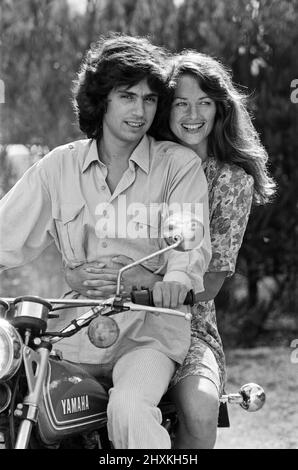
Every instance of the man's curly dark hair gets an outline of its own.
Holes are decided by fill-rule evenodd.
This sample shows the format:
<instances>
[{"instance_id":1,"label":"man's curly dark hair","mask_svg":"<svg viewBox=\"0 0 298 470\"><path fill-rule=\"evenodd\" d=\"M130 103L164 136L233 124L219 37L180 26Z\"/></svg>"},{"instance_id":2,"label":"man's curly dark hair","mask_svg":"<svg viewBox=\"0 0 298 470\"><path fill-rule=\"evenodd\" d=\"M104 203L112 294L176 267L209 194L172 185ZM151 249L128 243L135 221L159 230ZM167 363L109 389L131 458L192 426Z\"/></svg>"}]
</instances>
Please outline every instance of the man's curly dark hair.
<instances>
[{"instance_id":1,"label":"man's curly dark hair","mask_svg":"<svg viewBox=\"0 0 298 470\"><path fill-rule=\"evenodd\" d=\"M74 99L73 103L81 131L91 138L97 139L101 137L103 116L107 108L107 97L111 90L120 86L131 87L147 78L148 85L152 91L158 94L159 100L157 112L168 93L168 84L167 73L165 68L166 56L165 50L150 43L146 38L123 35L112 33L107 36L102 36L88 51L82 63L77 79L74 83L73 92Z\"/></svg>"}]
</instances>

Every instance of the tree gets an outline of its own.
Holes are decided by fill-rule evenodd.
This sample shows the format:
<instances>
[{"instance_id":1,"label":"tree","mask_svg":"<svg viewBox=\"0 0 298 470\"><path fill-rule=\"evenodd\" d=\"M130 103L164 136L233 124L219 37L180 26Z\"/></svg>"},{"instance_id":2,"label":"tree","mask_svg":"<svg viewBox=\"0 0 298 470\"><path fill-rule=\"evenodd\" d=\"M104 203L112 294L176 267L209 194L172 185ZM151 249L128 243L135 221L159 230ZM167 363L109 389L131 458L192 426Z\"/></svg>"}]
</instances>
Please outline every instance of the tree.
<instances>
[{"instance_id":1,"label":"tree","mask_svg":"<svg viewBox=\"0 0 298 470\"><path fill-rule=\"evenodd\" d=\"M149 34L154 43L168 47L167 48L173 51L176 47L177 41L177 10L172 0L169 0L165 2L161 0L153 0L149 2L145 0L137 0L135 3L135 8L133 13L129 30L130 34L143 36Z\"/></svg>"},{"instance_id":2,"label":"tree","mask_svg":"<svg viewBox=\"0 0 298 470\"><path fill-rule=\"evenodd\" d=\"M74 42L74 35L69 34L70 29L75 27L70 19L68 5L66 0L60 2L48 0L32 0L28 2L18 2L4 1L2 23L3 33L2 72L6 86L6 101L3 114L3 141L17 143L32 143L36 140L52 147L64 140L70 140L79 133L74 129L70 87L74 76L74 71L82 56L80 50Z\"/></svg>"}]
</instances>

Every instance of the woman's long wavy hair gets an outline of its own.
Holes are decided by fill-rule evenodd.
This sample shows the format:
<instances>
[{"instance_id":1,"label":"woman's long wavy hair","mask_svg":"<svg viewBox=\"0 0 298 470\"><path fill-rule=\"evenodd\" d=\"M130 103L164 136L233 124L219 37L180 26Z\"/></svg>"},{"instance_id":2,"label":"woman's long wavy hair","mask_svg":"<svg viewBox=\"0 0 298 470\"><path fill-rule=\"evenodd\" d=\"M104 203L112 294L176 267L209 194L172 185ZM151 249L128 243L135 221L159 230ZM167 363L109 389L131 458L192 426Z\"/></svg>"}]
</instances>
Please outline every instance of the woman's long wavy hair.
<instances>
[{"instance_id":1,"label":"woman's long wavy hair","mask_svg":"<svg viewBox=\"0 0 298 470\"><path fill-rule=\"evenodd\" d=\"M268 173L267 165L268 155L253 124L247 108L247 96L236 88L232 81L230 71L217 60L207 55L191 50L187 50L175 55L171 59L170 84L171 91L166 104L159 114L153 126L153 136L159 140L173 140L178 142L177 138L170 129L169 124L172 103L176 86L180 77L185 74L194 76L197 80L200 87L216 104L216 114L213 128L208 137L208 154L214 156L221 162L233 163L241 167L254 178L254 202L258 204L266 203L275 192L275 183Z\"/></svg>"},{"instance_id":2,"label":"woman's long wavy hair","mask_svg":"<svg viewBox=\"0 0 298 470\"><path fill-rule=\"evenodd\" d=\"M101 137L103 117L107 109L107 97L111 90L120 86L131 87L145 79L152 91L157 93L159 97L157 112L164 107L163 101L167 96L169 91L168 84L168 77L164 65L166 53L163 49L152 44L145 38L127 36L120 33L111 33L101 37L87 52L73 86L73 104L78 120L81 131L89 138L97 139Z\"/></svg>"}]
</instances>

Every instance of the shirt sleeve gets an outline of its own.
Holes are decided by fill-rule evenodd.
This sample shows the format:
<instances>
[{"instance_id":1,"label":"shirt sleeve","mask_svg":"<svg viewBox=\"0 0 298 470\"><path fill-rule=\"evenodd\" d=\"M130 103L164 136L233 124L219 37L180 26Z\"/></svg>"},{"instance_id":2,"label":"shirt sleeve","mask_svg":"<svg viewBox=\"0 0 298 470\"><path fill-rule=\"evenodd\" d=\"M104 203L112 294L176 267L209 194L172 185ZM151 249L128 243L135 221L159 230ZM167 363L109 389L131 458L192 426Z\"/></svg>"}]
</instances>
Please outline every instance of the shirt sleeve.
<instances>
[{"instance_id":1,"label":"shirt sleeve","mask_svg":"<svg viewBox=\"0 0 298 470\"><path fill-rule=\"evenodd\" d=\"M239 250L240 249L250 213L253 195L254 178L241 170L237 171L227 170L221 174L217 180L214 192L211 214L210 229L212 248L212 258L208 268L208 272L228 271L228 276L231 276L235 271L236 262Z\"/></svg>"},{"instance_id":2,"label":"shirt sleeve","mask_svg":"<svg viewBox=\"0 0 298 470\"><path fill-rule=\"evenodd\" d=\"M53 231L53 221L51 215L51 202L42 173L41 160L29 168L20 180L15 185L0 201L0 271L25 264L38 256L45 248L51 244L54 240L50 233Z\"/></svg>"},{"instance_id":3,"label":"shirt sleeve","mask_svg":"<svg viewBox=\"0 0 298 470\"><path fill-rule=\"evenodd\" d=\"M181 168L173 179L167 202L170 208L174 207L177 202L182 209L188 211L191 206L192 215L204 225L204 235L202 243L196 248L184 252L175 250L169 251L166 256L167 262L167 267L163 281L176 281L185 284L189 289L192 288L196 292L201 292L204 290L203 277L211 258L211 247L209 227L209 215L208 190L206 178L203 170L201 166L201 161L194 153L195 157ZM181 159L184 159L182 154Z\"/></svg>"}]
</instances>

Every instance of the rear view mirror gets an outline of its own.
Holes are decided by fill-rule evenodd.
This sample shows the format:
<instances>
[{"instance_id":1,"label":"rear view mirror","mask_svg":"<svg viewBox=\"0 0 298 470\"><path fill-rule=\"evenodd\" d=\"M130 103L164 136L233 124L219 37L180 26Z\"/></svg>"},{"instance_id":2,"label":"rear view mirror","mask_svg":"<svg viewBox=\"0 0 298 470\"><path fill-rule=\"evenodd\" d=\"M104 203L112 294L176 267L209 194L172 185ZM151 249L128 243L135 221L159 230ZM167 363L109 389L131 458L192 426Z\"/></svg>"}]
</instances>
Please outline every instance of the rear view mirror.
<instances>
[{"instance_id":1,"label":"rear view mirror","mask_svg":"<svg viewBox=\"0 0 298 470\"><path fill-rule=\"evenodd\" d=\"M182 239L178 247L175 249L181 251L186 251L198 248L202 245L204 237L204 226L202 222L195 216L189 212L190 213L174 214L166 218L163 224L162 235L168 245L171 245L177 241L179 237Z\"/></svg>"}]
</instances>

